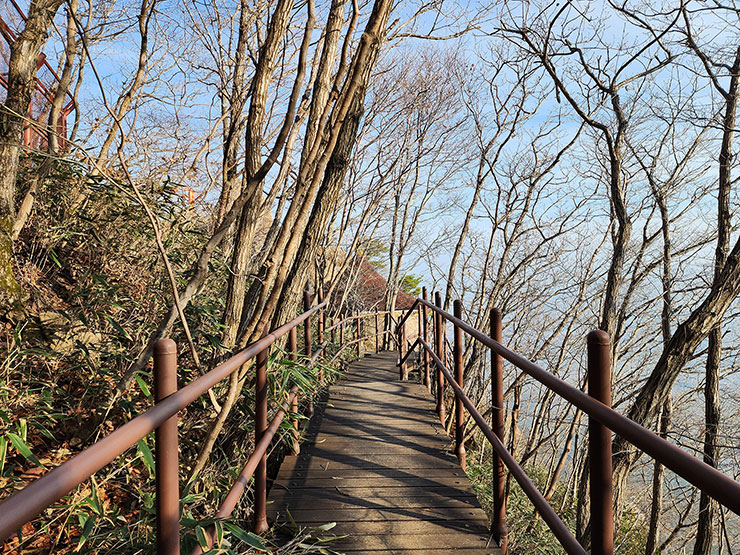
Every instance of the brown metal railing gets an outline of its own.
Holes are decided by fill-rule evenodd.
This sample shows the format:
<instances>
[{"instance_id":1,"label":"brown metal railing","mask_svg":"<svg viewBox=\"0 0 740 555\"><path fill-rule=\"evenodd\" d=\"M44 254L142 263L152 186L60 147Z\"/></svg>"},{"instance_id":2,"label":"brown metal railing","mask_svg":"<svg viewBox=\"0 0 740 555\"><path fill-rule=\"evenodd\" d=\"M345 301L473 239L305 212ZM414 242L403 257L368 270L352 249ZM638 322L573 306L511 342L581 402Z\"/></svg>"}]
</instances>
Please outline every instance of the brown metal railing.
<instances>
[{"instance_id":1,"label":"brown metal railing","mask_svg":"<svg viewBox=\"0 0 740 555\"><path fill-rule=\"evenodd\" d=\"M463 322L461 301L454 301L454 315L443 310L439 293L435 293L435 304L428 302L425 288L423 294L399 320L396 330L399 345L404 345L405 322L417 307L421 307L424 314L422 334L409 351L418 345L423 348L422 364L428 381L428 356L437 368L437 412L444 423L446 419L444 400L444 387L448 382L455 394L455 450L463 467L465 463L463 406L492 445L494 456L492 534L505 553L507 542L504 465L508 468L568 554L582 554L586 552L504 446L503 379L503 359L508 361L588 415L590 476L591 534L591 554L613 554L614 548L611 431L619 435L735 513L740 515L740 484L712 467L612 409L610 405L611 387L610 338L604 331L596 330L587 335L588 381L588 394L570 385L518 354L502 345L502 317L498 308L491 311L491 337ZM488 424L463 390L463 332L491 349L492 424ZM448 369L444 353L446 320L454 325L453 358L453 373ZM433 314L434 348L428 342L427 310ZM399 359L402 379L409 374L403 370L409 354L401 352Z\"/></svg>"},{"instance_id":2,"label":"brown metal railing","mask_svg":"<svg viewBox=\"0 0 740 555\"><path fill-rule=\"evenodd\" d=\"M267 363L271 345L287 334L289 358L295 362L298 358L297 331L300 324L304 326L304 355L311 367L324 352L328 343L324 341L314 353L311 332L311 317L327 306L323 301L311 308L311 298L306 294L304 298L304 313L268 334L204 375L178 390L177 385L177 345L170 339L162 339L156 344L154 352L154 406L50 472L27 486L0 504L0 543L5 541L21 527L134 445L155 430L157 553L161 555L180 554L180 506L177 413L255 357L255 448L231 489L223 500L215 518L229 518L250 481L254 476L254 531L260 534L266 530L266 497L267 489L266 462L267 450L282 421L289 413L293 429L293 451L299 452L298 401L300 390L294 385L268 426ZM340 351L350 345L357 345L358 353L362 342L384 334L393 335L390 330L360 337L360 320L377 315L371 313L352 316L329 328L325 327L325 310L318 319L319 338L335 327L352 320L358 322L355 328L358 336L345 344L343 336ZM209 548L212 544L213 526L206 533ZM202 553L198 546L192 553ZM323 372L318 380L323 384Z\"/></svg>"}]
</instances>

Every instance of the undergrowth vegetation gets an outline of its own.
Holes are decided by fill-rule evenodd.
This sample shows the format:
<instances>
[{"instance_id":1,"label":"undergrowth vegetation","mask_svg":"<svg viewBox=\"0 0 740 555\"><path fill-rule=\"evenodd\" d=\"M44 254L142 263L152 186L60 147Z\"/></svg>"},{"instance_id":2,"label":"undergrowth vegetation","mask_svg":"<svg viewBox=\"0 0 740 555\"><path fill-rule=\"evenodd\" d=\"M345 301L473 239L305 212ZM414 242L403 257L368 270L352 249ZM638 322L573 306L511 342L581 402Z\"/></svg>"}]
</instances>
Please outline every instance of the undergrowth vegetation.
<instances>
[{"instance_id":1,"label":"undergrowth vegetation","mask_svg":"<svg viewBox=\"0 0 740 555\"><path fill-rule=\"evenodd\" d=\"M138 374L119 400L112 397L117 383L136 358L171 298L167 277L142 208L125 187L90 176L82 166L60 160L43 183L32 218L17 243L17 276L30 297L25 319L2 330L5 353L0 370L0 490L5 498L152 406L151 364ZM153 433L22 529L20 535L6 545L6 552L41 553L152 553L155 538ZM195 545L252 450L254 413L253 380L249 377L204 470L191 483L186 482L215 409L206 395L179 413L183 551ZM229 355L221 342L221 318L227 274L225 253L215 257L208 281L185 313L204 368L195 368L180 327L172 335L179 348L179 386L185 385ZM193 258L209 232L207 216L196 213L177 195L175 185L168 183L141 191L160 221L163 242L180 284L186 280ZM271 411L284 402L293 383L311 395L319 392L318 365L310 369L302 358L292 363L283 349L273 348L268 364ZM239 553L277 548L249 531L250 502L248 494L230 519L219 522L216 553ZM325 529L297 530L295 539L279 549L280 554L323 550ZM269 456L279 460L293 436L288 419L284 421ZM322 367L329 384L344 361L340 356L334 367ZM222 398L228 383L214 387L215 398ZM34 172L35 163L29 162L25 176Z\"/></svg>"},{"instance_id":2,"label":"undergrowth vegetation","mask_svg":"<svg viewBox=\"0 0 740 555\"><path fill-rule=\"evenodd\" d=\"M507 474L508 478L506 485L507 498L506 511L506 523L508 530L508 551L511 555L550 554L561 554L565 552L543 519L538 515L529 499L513 477ZM493 512L493 491L491 455L490 447L486 445L482 454L480 450L469 453L466 471L472 483L477 497L483 508L490 517ZM638 553L644 545L647 531L643 515L628 508L621 513L615 532L615 553L630 554ZM560 517L575 535L576 528L576 507L577 503L572 491L562 481L557 483L549 501ZM539 491L547 491L549 483L547 469L539 465L530 464L522 467Z\"/></svg>"}]
</instances>

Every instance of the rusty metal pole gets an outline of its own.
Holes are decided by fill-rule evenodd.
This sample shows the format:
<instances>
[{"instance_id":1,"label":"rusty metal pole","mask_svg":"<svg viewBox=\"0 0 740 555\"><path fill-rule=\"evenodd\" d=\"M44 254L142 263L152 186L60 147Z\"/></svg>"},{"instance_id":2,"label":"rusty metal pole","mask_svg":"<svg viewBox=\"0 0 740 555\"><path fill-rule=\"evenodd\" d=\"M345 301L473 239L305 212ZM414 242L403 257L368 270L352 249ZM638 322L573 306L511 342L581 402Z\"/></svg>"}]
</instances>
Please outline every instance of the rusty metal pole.
<instances>
[{"instance_id":1,"label":"rusty metal pole","mask_svg":"<svg viewBox=\"0 0 740 555\"><path fill-rule=\"evenodd\" d=\"M255 404L255 445L259 442L267 428L267 366L269 347L256 355ZM266 453L260 460L254 474L254 518L253 531L257 534L262 534L268 529L266 513L267 478Z\"/></svg>"},{"instance_id":2,"label":"rusty metal pole","mask_svg":"<svg viewBox=\"0 0 740 555\"><path fill-rule=\"evenodd\" d=\"M444 320L441 314L435 310L435 343L436 355L444 363L445 359L445 347L444 342L445 338L444 329ZM444 402L444 390L445 386L444 377L439 368L437 368L437 403L436 410L443 425L446 423L446 410ZM435 292L435 304L440 310L442 306L441 293Z\"/></svg>"},{"instance_id":3,"label":"rusty metal pole","mask_svg":"<svg viewBox=\"0 0 740 555\"><path fill-rule=\"evenodd\" d=\"M310 362L312 355L311 318L312 317L308 317L304 322L304 348L305 354ZM304 290L303 297L303 304L304 312L309 310L311 305L311 299L308 290ZM313 399L309 396L306 409L307 415L312 417L313 413ZM323 375L319 375L320 382L323 382Z\"/></svg>"},{"instance_id":4,"label":"rusty metal pole","mask_svg":"<svg viewBox=\"0 0 740 555\"><path fill-rule=\"evenodd\" d=\"M417 333L416 338L421 337L422 321L422 310L420 305L418 305L417 308Z\"/></svg>"},{"instance_id":5,"label":"rusty metal pole","mask_svg":"<svg viewBox=\"0 0 740 555\"><path fill-rule=\"evenodd\" d=\"M496 452L492 450L493 496L494 506L492 524L492 533L504 555L507 551L508 537L508 531L506 523L506 508L505 485L506 480L505 465ZM493 350L491 350L491 384L492 416L492 430L504 445L505 422L504 405L503 397L504 393L503 380L503 358ZM497 308L493 308L490 314L491 337L497 342L502 343L502 312Z\"/></svg>"},{"instance_id":6,"label":"rusty metal pole","mask_svg":"<svg viewBox=\"0 0 740 555\"><path fill-rule=\"evenodd\" d=\"M324 331L326 328L326 320L325 322L326 314L326 309L321 309L317 319L318 343L319 345L323 344L324 340ZM323 301L323 291L320 287L317 291L317 301L320 305Z\"/></svg>"},{"instance_id":7,"label":"rusty metal pole","mask_svg":"<svg viewBox=\"0 0 740 555\"><path fill-rule=\"evenodd\" d=\"M375 326L374 330L375 332L375 349L376 355L379 351L379 323L377 310L374 316Z\"/></svg>"},{"instance_id":8,"label":"rusty metal pole","mask_svg":"<svg viewBox=\"0 0 740 555\"><path fill-rule=\"evenodd\" d=\"M456 394L455 399L455 453L463 470L466 468L466 451L464 445L464 407L461 399ZM463 334L462 329L456 325L454 327L454 347L453 351L454 371L455 381L460 388L463 388ZM460 300L456 299L453 304L454 316L459 319L462 319L462 304Z\"/></svg>"},{"instance_id":9,"label":"rusty metal pole","mask_svg":"<svg viewBox=\"0 0 740 555\"><path fill-rule=\"evenodd\" d=\"M340 322L340 346L344 346L345 340L344 325L343 321L341 324Z\"/></svg>"},{"instance_id":10,"label":"rusty metal pole","mask_svg":"<svg viewBox=\"0 0 740 555\"><path fill-rule=\"evenodd\" d=\"M610 429L589 416L588 423L589 431L591 537L592 555L612 555L614 551L613 494L612 477L612 441ZM587 335L588 363L588 394L605 405L611 408L611 348L609 335L601 330L594 330Z\"/></svg>"},{"instance_id":11,"label":"rusty metal pole","mask_svg":"<svg viewBox=\"0 0 740 555\"><path fill-rule=\"evenodd\" d=\"M308 317L304 322L304 339L305 355L310 359L312 355L312 348L311 325L311 317ZM309 310L311 306L311 301L309 293L306 289L303 294L303 306L304 312Z\"/></svg>"},{"instance_id":12,"label":"rusty metal pole","mask_svg":"<svg viewBox=\"0 0 740 555\"><path fill-rule=\"evenodd\" d=\"M355 319L356 337L357 341L356 346L356 353L358 358L362 357L361 356L362 347L361 342L362 344L361 337L362 337L361 332L361 319L358 313L356 320Z\"/></svg>"},{"instance_id":13,"label":"rusty metal pole","mask_svg":"<svg viewBox=\"0 0 740 555\"><path fill-rule=\"evenodd\" d=\"M157 553L164 555L176 555L180 554L179 529L179 506L180 502L179 487L178 438L178 418L175 414L158 427L155 432L155 452L157 528ZM177 347L175 342L167 337L156 342L153 356L154 360L154 398L157 403L177 391Z\"/></svg>"},{"instance_id":14,"label":"rusty metal pole","mask_svg":"<svg viewBox=\"0 0 740 555\"><path fill-rule=\"evenodd\" d=\"M399 329L398 335L399 351L399 368L400 380L406 380L408 376L406 365L407 365L407 361L403 360L406 355L407 348L406 335L406 323L404 322Z\"/></svg>"},{"instance_id":15,"label":"rusty metal pole","mask_svg":"<svg viewBox=\"0 0 740 555\"><path fill-rule=\"evenodd\" d=\"M429 372L429 364L428 353L425 348L421 350L423 369L423 383L431 394L432 387ZM428 343L428 323L427 306L422 303L423 324L423 339L425 343ZM422 298L426 301L428 297L427 288L423 286L422 293ZM422 333L421 329L419 333Z\"/></svg>"},{"instance_id":16,"label":"rusty metal pole","mask_svg":"<svg viewBox=\"0 0 740 555\"><path fill-rule=\"evenodd\" d=\"M297 416L298 414L298 395L295 395L291 405L291 422L293 429L293 440L292 451L294 455L300 454L300 441L299 424ZM290 354L289 355L289 359L293 362L297 362L297 352L298 348L297 343L297 328L293 327L290 331L288 341Z\"/></svg>"}]
</instances>

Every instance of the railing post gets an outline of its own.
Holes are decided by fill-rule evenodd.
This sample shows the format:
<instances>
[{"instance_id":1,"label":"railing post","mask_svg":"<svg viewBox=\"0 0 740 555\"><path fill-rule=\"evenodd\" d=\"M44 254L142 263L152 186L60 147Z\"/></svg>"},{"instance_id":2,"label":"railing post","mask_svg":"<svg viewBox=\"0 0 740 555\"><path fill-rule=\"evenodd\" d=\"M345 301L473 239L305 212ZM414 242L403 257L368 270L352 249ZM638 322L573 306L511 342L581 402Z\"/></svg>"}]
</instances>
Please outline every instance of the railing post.
<instances>
[{"instance_id":1,"label":"railing post","mask_svg":"<svg viewBox=\"0 0 740 555\"><path fill-rule=\"evenodd\" d=\"M375 329L374 327L375 335L375 349L376 355L379 351L379 323L378 314L376 310L374 317L375 323Z\"/></svg>"},{"instance_id":2,"label":"railing post","mask_svg":"<svg viewBox=\"0 0 740 555\"><path fill-rule=\"evenodd\" d=\"M178 416L173 415L155 430L155 451L157 527L157 553L164 555L176 555L180 554L179 531L179 474L178 451ZM173 340L166 338L156 342L154 353L154 398L157 403L177 391L177 346Z\"/></svg>"},{"instance_id":3,"label":"railing post","mask_svg":"<svg viewBox=\"0 0 740 555\"><path fill-rule=\"evenodd\" d=\"M325 320L326 315L325 313L325 309L321 309L317 319L318 341L319 345L323 344L324 340L324 330L326 329ZM318 288L317 293L317 301L320 305L323 301L323 290L320 288Z\"/></svg>"},{"instance_id":4,"label":"railing post","mask_svg":"<svg viewBox=\"0 0 740 555\"><path fill-rule=\"evenodd\" d=\"M362 341L360 340L362 336L361 333L361 319L358 313L356 320L355 319L356 337L357 341L356 345L356 349L357 357L359 358L361 357Z\"/></svg>"},{"instance_id":5,"label":"railing post","mask_svg":"<svg viewBox=\"0 0 740 555\"><path fill-rule=\"evenodd\" d=\"M455 399L455 453L463 470L466 468L466 451L464 445L464 407L461 399L456 394ZM454 347L453 351L454 371L455 381L460 388L463 388L463 337L462 330L458 325L454 325ZM455 300L453 304L454 310L454 316L459 319L462 319L462 304L460 300Z\"/></svg>"},{"instance_id":6,"label":"railing post","mask_svg":"<svg viewBox=\"0 0 740 555\"><path fill-rule=\"evenodd\" d=\"M421 352L423 359L423 376L424 384L431 394L432 387L429 372L429 362L427 349L422 348ZM422 303L423 325L423 338L424 342L428 343L428 331L427 310L427 306ZM423 286L422 293L422 297L425 302L428 298L427 288Z\"/></svg>"},{"instance_id":7,"label":"railing post","mask_svg":"<svg viewBox=\"0 0 740 555\"><path fill-rule=\"evenodd\" d=\"M421 337L422 321L422 310L421 305L417 305L417 334L416 338Z\"/></svg>"},{"instance_id":8,"label":"railing post","mask_svg":"<svg viewBox=\"0 0 740 555\"><path fill-rule=\"evenodd\" d=\"M291 405L291 422L293 429L293 442L292 451L294 455L300 454L300 443L299 439L300 435L299 431L298 412L298 395L296 395ZM295 363L297 360L297 327L292 327L289 333L289 359Z\"/></svg>"},{"instance_id":9,"label":"railing post","mask_svg":"<svg viewBox=\"0 0 740 555\"><path fill-rule=\"evenodd\" d=\"M259 442L267 427L267 366L269 347L256 355L255 404L255 445ZM266 453L260 460L254 474L254 520L253 531L257 534L263 534L268 528L266 514L267 477L266 458Z\"/></svg>"},{"instance_id":10,"label":"railing post","mask_svg":"<svg viewBox=\"0 0 740 555\"><path fill-rule=\"evenodd\" d=\"M507 552L508 536L508 531L506 523L505 472L505 465L494 449L492 453L493 492L494 508L493 512L492 533L503 553ZM498 439L504 444L505 421L503 396L504 392L503 381L503 358L492 348L491 353L491 389L492 411L492 428ZM493 308L490 315L491 338L498 342L502 343L502 315L499 309Z\"/></svg>"},{"instance_id":11,"label":"railing post","mask_svg":"<svg viewBox=\"0 0 740 555\"><path fill-rule=\"evenodd\" d=\"M305 354L309 361L309 364L312 356L311 318L309 316L304 322L304 346ZM304 313L310 309L311 301L308 290L304 290L303 297L303 303ZM313 415L313 399L309 397L306 410L308 416ZM323 375L319 375L319 380L321 384L323 381Z\"/></svg>"},{"instance_id":12,"label":"railing post","mask_svg":"<svg viewBox=\"0 0 740 555\"><path fill-rule=\"evenodd\" d=\"M444 364L446 360L445 353L444 321L442 316L439 312L435 311L435 347L437 356ZM445 380L444 376L437 366L436 378L437 376L437 400L436 411L444 426L446 419L446 410L444 402L444 396ZM435 292L435 304L440 310L442 306L441 293Z\"/></svg>"},{"instance_id":13,"label":"railing post","mask_svg":"<svg viewBox=\"0 0 740 555\"><path fill-rule=\"evenodd\" d=\"M406 321L400 327L398 332L399 354L399 366L400 380L407 380L408 376L407 367L407 361L403 360L406 355L407 350L406 333Z\"/></svg>"},{"instance_id":14,"label":"railing post","mask_svg":"<svg viewBox=\"0 0 740 555\"><path fill-rule=\"evenodd\" d=\"M611 555L614 551L613 497L612 478L612 440L610 430L590 416L588 420L589 432L590 489L591 523L591 554L596 555ZM588 395L611 408L611 368L610 362L611 350L609 334L600 330L594 330L587 335L588 363Z\"/></svg>"}]
</instances>

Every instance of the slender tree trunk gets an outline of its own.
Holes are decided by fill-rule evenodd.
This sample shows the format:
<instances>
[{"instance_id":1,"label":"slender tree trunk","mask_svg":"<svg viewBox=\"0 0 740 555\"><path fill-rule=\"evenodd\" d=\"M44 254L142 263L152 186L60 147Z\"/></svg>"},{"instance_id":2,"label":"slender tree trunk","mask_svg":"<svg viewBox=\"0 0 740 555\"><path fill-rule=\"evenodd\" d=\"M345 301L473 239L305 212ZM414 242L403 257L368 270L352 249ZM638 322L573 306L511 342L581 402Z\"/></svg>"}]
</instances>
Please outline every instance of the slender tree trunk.
<instances>
[{"instance_id":1,"label":"slender tree trunk","mask_svg":"<svg viewBox=\"0 0 740 555\"><path fill-rule=\"evenodd\" d=\"M731 172L732 148L738 99L740 95L740 50L739 46L731 70L730 88L726 91L721 91L725 101L725 111L723 117L723 139L719 157L718 202L718 239L715 260L714 280L709 292L703 301L676 330L664 347L661 357L638 394L628 413L628 417L641 425L645 425L657 416L658 411L668 397L677 377L703 340L710 337L710 350L708 354L705 394L707 421L705 436L704 459L709 464L716 464L716 427L719 421L719 411L716 391L718 379L718 368L721 351L721 335L717 335L713 341L710 336L715 331L719 334L722 318L740 292L740 240L736 241L730 253L730 229L729 196L731 188ZM615 458L614 463L615 489L618 498L625 485L629 469L636 459L636 449L620 438L615 441ZM708 528L700 523L703 533Z\"/></svg>"},{"instance_id":2,"label":"slender tree trunk","mask_svg":"<svg viewBox=\"0 0 740 555\"><path fill-rule=\"evenodd\" d=\"M662 270L662 294L663 292L661 319L661 327L664 346L668 344L672 334L672 273L671 269L672 253L672 245L670 233L670 220L666 204L665 191L661 189L655 184L651 182L654 197L658 206L661 219L661 230L663 241ZM653 468L652 491L652 500L645 555L653 555L660 543L660 522L663 506L664 466L656 460ZM670 426L672 411L672 399L669 393L663 405L659 421L659 435L666 440Z\"/></svg>"},{"instance_id":3,"label":"slender tree trunk","mask_svg":"<svg viewBox=\"0 0 740 555\"><path fill-rule=\"evenodd\" d=\"M239 345L246 345L255 338L272 320L280 301L281 294L307 224L311 207L319 189L328 163L340 137L340 131L350 111L357 89L364 86L364 75L373 68L380 46L385 39L387 20L392 6L389 0L377 0L373 5L373 10L361 39L345 84L329 119L330 125L325 137L316 148L313 157L309 157L298 176L297 183L302 194L300 199L294 199L286 217L284 226L273 253L264 264L254 288L250 288L246 303L255 308L250 315L243 311L239 335Z\"/></svg>"},{"instance_id":4,"label":"slender tree trunk","mask_svg":"<svg viewBox=\"0 0 740 555\"><path fill-rule=\"evenodd\" d=\"M157 0L142 0L138 20L139 38L140 36L138 62L136 71L129 87L124 91L110 115L112 119L99 153L94 168L101 167L106 165L110 148L121 130L119 126L121 121L128 112L139 94L145 81L148 67L149 57L148 45L149 41L149 25ZM95 168L93 174L97 172Z\"/></svg>"},{"instance_id":5,"label":"slender tree trunk","mask_svg":"<svg viewBox=\"0 0 740 555\"><path fill-rule=\"evenodd\" d=\"M8 71L8 87L5 104L0 105L0 318L20 313L26 294L13 275L13 247L12 232L15 219L15 201L16 183L24 123L36 84L36 74L41 50L47 39L53 19L63 0L37 0L30 3L25 27L10 48L10 57Z\"/></svg>"},{"instance_id":6,"label":"slender tree trunk","mask_svg":"<svg viewBox=\"0 0 740 555\"><path fill-rule=\"evenodd\" d=\"M467 211L449 266L443 307L446 312L449 308L453 290L455 272L458 260L461 253L464 242L466 238L473 215L480 196L480 192L483 184L482 174L482 162L479 168L478 177L474 193Z\"/></svg>"},{"instance_id":7,"label":"slender tree trunk","mask_svg":"<svg viewBox=\"0 0 740 555\"><path fill-rule=\"evenodd\" d=\"M331 216L338 201L355 142L363 112L365 93L365 86L358 90L358 92L350 112L342 127L339 140L326 169L323 183L315 202L295 260L287 279L279 308L275 313L273 325L277 325L282 322L295 310L299 292L303 290L311 267L311 262L318 254L322 246L322 239L325 237Z\"/></svg>"},{"instance_id":8,"label":"slender tree trunk","mask_svg":"<svg viewBox=\"0 0 740 555\"><path fill-rule=\"evenodd\" d=\"M646 547L645 551L646 555L652 555L656 553L656 549L660 542L660 522L663 506L663 496L664 468L662 464L655 462L653 470L652 491L652 500ZM660 418L660 426L659 433L662 438L666 439L670 425L672 410L672 400L669 396L663 406Z\"/></svg>"},{"instance_id":9,"label":"slender tree trunk","mask_svg":"<svg viewBox=\"0 0 740 555\"><path fill-rule=\"evenodd\" d=\"M262 161L263 130L269 87L272 80L278 54L288 28L294 0L280 0L269 22L268 33L260 53L260 57L253 81L252 97L246 127L245 150L245 170L248 177L252 177L260 168ZM223 319L224 327L223 336L230 348L236 341L248 285L248 275L251 271L254 235L261 211L262 199L262 182L251 187L247 193L250 199L242 210L236 235L226 299L226 306Z\"/></svg>"},{"instance_id":10,"label":"slender tree trunk","mask_svg":"<svg viewBox=\"0 0 740 555\"><path fill-rule=\"evenodd\" d=\"M246 81L247 55L247 44L250 36L249 27L252 20L248 0L240 0L239 28L235 53L230 96L222 103L224 113L228 112L228 117L224 122L224 137L222 171L222 188L217 205L214 223L214 228L219 225L235 200L241 193L242 180L238 170L238 158L245 121L243 112L248 93Z\"/></svg>"},{"instance_id":11,"label":"slender tree trunk","mask_svg":"<svg viewBox=\"0 0 740 555\"><path fill-rule=\"evenodd\" d=\"M67 94L71 83L77 48L77 31L75 19L78 8L78 0L70 0L68 7L64 67L52 102L49 117L49 137L48 148L51 153L57 153L59 149L59 121L62 109L68 98Z\"/></svg>"},{"instance_id":12,"label":"slender tree trunk","mask_svg":"<svg viewBox=\"0 0 740 555\"><path fill-rule=\"evenodd\" d=\"M723 119L723 139L719 156L718 197L718 235L715 255L714 286L721 286L719 280L729 252L731 224L730 197L732 185L731 176L734 131L740 83L740 48L738 48L735 61L733 65L731 82L726 97L726 107ZM705 430L703 452L703 459L706 464L716 467L718 462L718 430L720 422L719 389L719 376L721 363L722 335L721 321L710 332L705 374L704 394L705 398ZM707 555L711 552L713 531L715 523L717 509L716 504L709 496L701 492L699 506L699 515L696 540L694 546L694 555Z\"/></svg>"}]
</instances>

